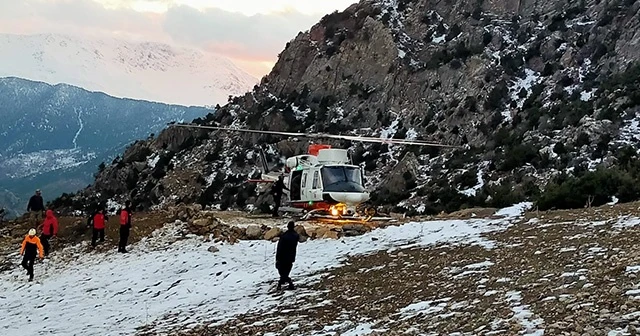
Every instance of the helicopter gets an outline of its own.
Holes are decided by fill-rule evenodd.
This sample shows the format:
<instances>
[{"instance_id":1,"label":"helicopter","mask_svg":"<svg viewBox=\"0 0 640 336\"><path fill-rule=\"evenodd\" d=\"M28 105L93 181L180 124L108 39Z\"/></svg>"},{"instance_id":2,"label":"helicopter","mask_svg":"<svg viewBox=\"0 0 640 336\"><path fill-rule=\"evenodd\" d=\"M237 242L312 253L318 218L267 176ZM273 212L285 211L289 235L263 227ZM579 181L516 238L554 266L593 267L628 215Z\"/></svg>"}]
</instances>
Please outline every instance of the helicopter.
<instances>
[{"instance_id":1,"label":"helicopter","mask_svg":"<svg viewBox=\"0 0 640 336\"><path fill-rule=\"evenodd\" d=\"M284 171L276 172L270 172L264 152L261 148L260 162L262 171L261 179L250 179L246 182L263 183L275 183L281 176L286 187L283 193L286 197L285 206L281 207L283 211L299 212L303 213L302 220L317 218L333 220L353 220L361 222L390 220L392 218L379 216L376 208L367 204L372 194L364 186L365 177L363 167L353 164L347 149L335 148L327 144L313 143L308 146L308 153L286 158ZM421 140L393 139L320 133L301 133L221 127L190 124L175 124L171 126L234 132L239 132L316 139L334 139L400 145L408 145L429 146L449 148L460 148L459 146L442 144Z\"/></svg>"}]
</instances>

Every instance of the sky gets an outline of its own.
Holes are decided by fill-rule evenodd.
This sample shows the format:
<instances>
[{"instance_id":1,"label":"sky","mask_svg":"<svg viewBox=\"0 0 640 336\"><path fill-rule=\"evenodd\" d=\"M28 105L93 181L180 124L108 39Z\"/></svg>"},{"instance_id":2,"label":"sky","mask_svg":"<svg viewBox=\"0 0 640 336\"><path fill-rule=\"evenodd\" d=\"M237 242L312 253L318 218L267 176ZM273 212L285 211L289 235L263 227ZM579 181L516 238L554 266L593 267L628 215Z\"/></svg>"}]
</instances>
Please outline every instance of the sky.
<instances>
[{"instance_id":1,"label":"sky","mask_svg":"<svg viewBox=\"0 0 640 336\"><path fill-rule=\"evenodd\" d=\"M357 0L0 0L0 33L26 34L49 33L58 33L75 35L112 36L129 39L161 42L197 48L225 56L249 73L259 78L268 73L287 42L294 38L298 32L307 30L325 14L346 8Z\"/></svg>"}]
</instances>

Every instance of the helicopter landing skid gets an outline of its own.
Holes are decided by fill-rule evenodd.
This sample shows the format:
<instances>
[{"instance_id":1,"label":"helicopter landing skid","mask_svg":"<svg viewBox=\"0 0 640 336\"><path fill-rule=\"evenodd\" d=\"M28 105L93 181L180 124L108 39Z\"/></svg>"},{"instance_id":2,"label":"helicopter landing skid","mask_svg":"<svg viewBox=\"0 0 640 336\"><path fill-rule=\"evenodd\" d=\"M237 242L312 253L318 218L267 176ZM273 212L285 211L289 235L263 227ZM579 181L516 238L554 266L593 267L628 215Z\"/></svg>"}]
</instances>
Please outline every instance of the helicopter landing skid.
<instances>
[{"instance_id":1,"label":"helicopter landing skid","mask_svg":"<svg viewBox=\"0 0 640 336\"><path fill-rule=\"evenodd\" d=\"M317 209L307 212L299 219L304 220L328 220L333 222L344 223L351 223L355 222L360 223L364 222L387 221L391 221L394 219L390 217L374 216L363 216L355 214L349 215L333 215L329 213L325 210Z\"/></svg>"}]
</instances>

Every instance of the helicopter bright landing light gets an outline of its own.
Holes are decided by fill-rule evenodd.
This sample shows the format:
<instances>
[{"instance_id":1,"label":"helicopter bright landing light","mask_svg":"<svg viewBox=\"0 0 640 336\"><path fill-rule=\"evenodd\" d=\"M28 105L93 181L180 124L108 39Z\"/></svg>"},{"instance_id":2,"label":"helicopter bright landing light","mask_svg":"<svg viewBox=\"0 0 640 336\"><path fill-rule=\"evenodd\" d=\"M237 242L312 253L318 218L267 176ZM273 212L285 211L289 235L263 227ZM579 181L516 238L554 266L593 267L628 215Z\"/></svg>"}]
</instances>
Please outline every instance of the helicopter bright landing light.
<instances>
[{"instance_id":1,"label":"helicopter bright landing light","mask_svg":"<svg viewBox=\"0 0 640 336\"><path fill-rule=\"evenodd\" d=\"M291 157L286 160L284 172L270 172L266 162L266 158L262 150L261 164L263 172L261 180L248 180L252 182L265 183L275 183L281 176L288 189L284 191L289 206L305 213L302 219L315 218L325 218L338 220L351 219L366 221L373 220L386 220L391 218L382 218L374 217L377 212L373 207L365 205L370 198L370 192L365 189L364 182L365 175L363 167L353 164L346 149L333 148L329 145L323 144L310 144L308 153ZM435 143L422 140L394 139L315 133L302 133L240 129L184 124L176 124L171 127L180 127L261 134L265 134L315 139L332 139L401 145L409 145L428 146L448 148L462 148L458 146Z\"/></svg>"}]
</instances>

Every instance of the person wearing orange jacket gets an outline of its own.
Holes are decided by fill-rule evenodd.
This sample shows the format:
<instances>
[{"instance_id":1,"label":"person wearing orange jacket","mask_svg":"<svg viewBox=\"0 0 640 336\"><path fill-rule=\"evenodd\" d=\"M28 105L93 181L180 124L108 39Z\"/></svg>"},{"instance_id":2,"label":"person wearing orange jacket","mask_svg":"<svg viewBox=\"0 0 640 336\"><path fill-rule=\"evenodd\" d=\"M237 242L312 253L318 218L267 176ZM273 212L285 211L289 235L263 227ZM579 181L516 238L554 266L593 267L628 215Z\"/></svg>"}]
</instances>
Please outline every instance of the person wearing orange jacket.
<instances>
[{"instance_id":1,"label":"person wearing orange jacket","mask_svg":"<svg viewBox=\"0 0 640 336\"><path fill-rule=\"evenodd\" d=\"M39 238L36 235L36 229L30 229L27 236L24 239L21 246L20 255L24 255L23 260L21 265L27 270L27 275L29 275L29 281L33 281L34 275L34 270L33 266L38 252L41 260L44 258L44 250Z\"/></svg>"},{"instance_id":2,"label":"person wearing orange jacket","mask_svg":"<svg viewBox=\"0 0 640 336\"><path fill-rule=\"evenodd\" d=\"M105 215L105 211L102 209L96 212L93 217L93 227L92 242L91 244L94 248L97 244L98 237L101 243L105 241L105 224L108 219L109 218Z\"/></svg>"},{"instance_id":3,"label":"person wearing orange jacket","mask_svg":"<svg viewBox=\"0 0 640 336\"><path fill-rule=\"evenodd\" d=\"M57 235L58 229L58 221L54 214L53 210L50 209L46 211L46 217L44 221L38 229L42 228L42 233L40 237L41 242L44 248L44 253L45 257L48 256L50 249L49 239L52 237Z\"/></svg>"},{"instance_id":4,"label":"person wearing orange jacket","mask_svg":"<svg viewBox=\"0 0 640 336\"><path fill-rule=\"evenodd\" d=\"M118 252L127 253L126 248L127 242L129 237L131 226L131 215L130 202L126 200L125 208L120 210L120 239L118 248Z\"/></svg>"}]
</instances>

